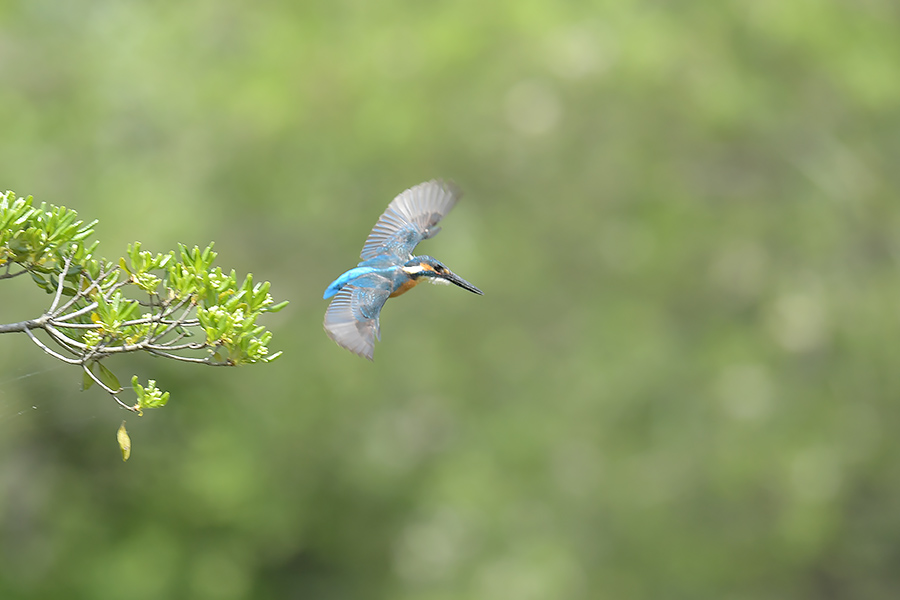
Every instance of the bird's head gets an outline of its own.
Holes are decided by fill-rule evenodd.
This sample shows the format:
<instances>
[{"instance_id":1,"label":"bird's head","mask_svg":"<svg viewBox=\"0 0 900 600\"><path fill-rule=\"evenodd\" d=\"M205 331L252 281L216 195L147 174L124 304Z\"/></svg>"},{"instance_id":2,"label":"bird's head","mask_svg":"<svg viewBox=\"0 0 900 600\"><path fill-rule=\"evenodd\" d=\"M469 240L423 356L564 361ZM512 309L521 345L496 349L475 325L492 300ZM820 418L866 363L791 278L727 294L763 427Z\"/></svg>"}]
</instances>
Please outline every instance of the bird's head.
<instances>
[{"instance_id":1,"label":"bird's head","mask_svg":"<svg viewBox=\"0 0 900 600\"><path fill-rule=\"evenodd\" d=\"M452 283L460 287L476 294L483 295L482 291L470 283L455 274L438 260L430 256L423 255L414 257L403 265L403 269L412 279L420 279L424 278L433 283L440 284Z\"/></svg>"}]
</instances>

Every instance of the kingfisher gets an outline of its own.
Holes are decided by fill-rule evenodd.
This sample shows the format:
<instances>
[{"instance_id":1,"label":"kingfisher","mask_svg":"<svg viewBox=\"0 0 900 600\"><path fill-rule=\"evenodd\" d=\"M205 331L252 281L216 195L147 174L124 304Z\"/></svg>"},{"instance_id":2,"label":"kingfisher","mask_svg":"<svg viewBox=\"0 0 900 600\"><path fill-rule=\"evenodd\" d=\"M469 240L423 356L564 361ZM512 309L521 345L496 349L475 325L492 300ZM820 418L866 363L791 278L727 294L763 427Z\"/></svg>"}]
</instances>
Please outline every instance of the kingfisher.
<instances>
[{"instance_id":1,"label":"kingfisher","mask_svg":"<svg viewBox=\"0 0 900 600\"><path fill-rule=\"evenodd\" d=\"M356 267L345 272L326 288L323 299L334 297L325 314L324 327L329 337L342 347L360 356L373 360L375 338L380 341L379 315L387 299L402 295L422 281L428 281L435 284L454 284L475 294L484 295L481 290L455 274L437 259L427 255L413 256L412 252L421 241L435 236L440 230L437 225L459 200L462 192L452 182L432 180L406 190L394 198L377 222L366 240L360 255L363 260Z\"/></svg>"}]
</instances>

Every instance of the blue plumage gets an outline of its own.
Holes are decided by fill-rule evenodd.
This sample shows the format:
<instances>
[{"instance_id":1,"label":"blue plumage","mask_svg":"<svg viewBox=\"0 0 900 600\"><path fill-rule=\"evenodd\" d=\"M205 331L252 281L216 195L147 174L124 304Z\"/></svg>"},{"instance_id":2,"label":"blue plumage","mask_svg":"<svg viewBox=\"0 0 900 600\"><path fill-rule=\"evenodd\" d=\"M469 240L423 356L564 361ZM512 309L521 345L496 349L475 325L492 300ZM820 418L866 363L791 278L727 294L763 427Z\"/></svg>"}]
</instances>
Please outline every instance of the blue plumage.
<instances>
[{"instance_id":1,"label":"blue plumage","mask_svg":"<svg viewBox=\"0 0 900 600\"><path fill-rule=\"evenodd\" d=\"M361 277L364 275L370 274L376 271L376 269L372 267L357 267L347 271L340 276L326 288L323 299L328 299L336 294L346 285L352 281Z\"/></svg>"}]
</instances>

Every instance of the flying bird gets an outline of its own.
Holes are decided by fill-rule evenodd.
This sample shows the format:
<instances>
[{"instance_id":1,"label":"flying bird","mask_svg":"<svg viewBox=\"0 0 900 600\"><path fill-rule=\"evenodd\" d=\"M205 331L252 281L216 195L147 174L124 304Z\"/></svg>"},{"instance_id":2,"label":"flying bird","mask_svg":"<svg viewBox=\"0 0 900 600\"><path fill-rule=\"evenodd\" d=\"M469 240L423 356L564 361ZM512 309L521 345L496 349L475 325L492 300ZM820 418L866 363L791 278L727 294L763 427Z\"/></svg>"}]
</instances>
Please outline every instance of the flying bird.
<instances>
[{"instance_id":1,"label":"flying bird","mask_svg":"<svg viewBox=\"0 0 900 600\"><path fill-rule=\"evenodd\" d=\"M328 336L340 346L372 361L375 339L380 340L379 315L387 299L401 295L423 281L439 284L452 283L475 294L484 295L481 290L455 274L438 260L428 255L413 256L412 252L421 241L433 237L441 230L437 225L459 200L461 192L453 183L434 180L417 185L403 192L394 199L376 223L365 243L360 255L363 260L356 267L345 272L326 288L323 299L335 296L325 313L324 326Z\"/></svg>"}]
</instances>

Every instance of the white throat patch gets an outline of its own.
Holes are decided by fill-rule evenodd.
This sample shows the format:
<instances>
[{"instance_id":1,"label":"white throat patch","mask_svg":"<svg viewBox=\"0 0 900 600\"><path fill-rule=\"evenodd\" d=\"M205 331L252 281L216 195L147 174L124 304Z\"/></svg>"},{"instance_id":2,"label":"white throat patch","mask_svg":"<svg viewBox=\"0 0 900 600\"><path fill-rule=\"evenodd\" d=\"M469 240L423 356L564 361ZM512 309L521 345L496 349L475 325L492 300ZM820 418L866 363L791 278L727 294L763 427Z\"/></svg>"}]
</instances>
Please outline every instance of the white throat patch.
<instances>
[{"instance_id":1,"label":"white throat patch","mask_svg":"<svg viewBox=\"0 0 900 600\"><path fill-rule=\"evenodd\" d=\"M404 266L403 271L410 275L414 275L422 272L426 270L420 265L414 265L410 266Z\"/></svg>"}]
</instances>

